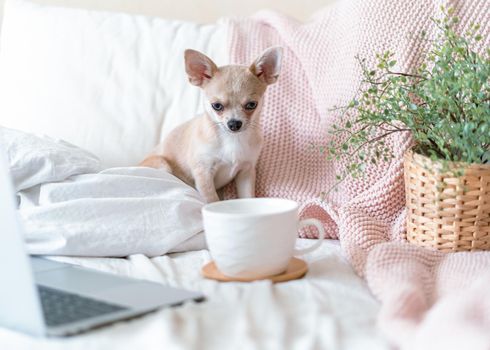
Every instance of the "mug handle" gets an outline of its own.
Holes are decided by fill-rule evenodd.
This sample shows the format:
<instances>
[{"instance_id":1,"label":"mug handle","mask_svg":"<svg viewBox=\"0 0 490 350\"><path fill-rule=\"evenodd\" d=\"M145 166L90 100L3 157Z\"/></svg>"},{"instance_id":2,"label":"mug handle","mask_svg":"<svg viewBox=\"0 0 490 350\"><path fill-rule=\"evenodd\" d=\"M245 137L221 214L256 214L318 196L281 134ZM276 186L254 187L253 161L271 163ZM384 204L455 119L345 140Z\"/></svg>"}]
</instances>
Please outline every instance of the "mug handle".
<instances>
[{"instance_id":1,"label":"mug handle","mask_svg":"<svg viewBox=\"0 0 490 350\"><path fill-rule=\"evenodd\" d=\"M302 249L298 249L294 248L293 255L302 255L313 251L320 247L320 246L326 235L322 224L319 220L311 218L309 219L301 220L299 224L299 229L312 225L316 227L319 232L319 237L316 243L307 248Z\"/></svg>"}]
</instances>

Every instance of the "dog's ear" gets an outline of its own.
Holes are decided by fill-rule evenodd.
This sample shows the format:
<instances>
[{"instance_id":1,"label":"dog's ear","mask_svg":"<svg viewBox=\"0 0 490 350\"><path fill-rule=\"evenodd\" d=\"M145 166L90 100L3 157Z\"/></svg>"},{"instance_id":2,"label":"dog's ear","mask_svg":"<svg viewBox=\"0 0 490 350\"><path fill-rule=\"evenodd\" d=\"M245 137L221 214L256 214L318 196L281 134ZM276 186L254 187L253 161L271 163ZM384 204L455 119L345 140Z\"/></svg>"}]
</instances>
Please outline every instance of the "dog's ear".
<instances>
[{"instance_id":1,"label":"dog's ear","mask_svg":"<svg viewBox=\"0 0 490 350\"><path fill-rule=\"evenodd\" d=\"M209 58L205 55L195 50L187 49L184 54L185 60L185 67L190 83L197 86L201 86L207 81L211 79L218 69L215 63Z\"/></svg>"},{"instance_id":2,"label":"dog's ear","mask_svg":"<svg viewBox=\"0 0 490 350\"><path fill-rule=\"evenodd\" d=\"M249 68L251 72L259 78L259 79L267 84L272 84L276 82L280 73L283 50L282 47L272 47L265 50L254 62Z\"/></svg>"}]
</instances>

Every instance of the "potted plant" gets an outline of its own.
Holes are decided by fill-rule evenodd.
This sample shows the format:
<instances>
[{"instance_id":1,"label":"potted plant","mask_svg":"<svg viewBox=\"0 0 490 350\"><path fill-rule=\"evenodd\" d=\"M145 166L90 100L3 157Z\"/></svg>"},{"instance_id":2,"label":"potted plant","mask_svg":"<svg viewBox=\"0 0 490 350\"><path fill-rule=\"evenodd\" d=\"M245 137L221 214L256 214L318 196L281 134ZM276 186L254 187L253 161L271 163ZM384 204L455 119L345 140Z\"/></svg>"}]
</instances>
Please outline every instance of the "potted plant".
<instances>
[{"instance_id":1,"label":"potted plant","mask_svg":"<svg viewBox=\"0 0 490 350\"><path fill-rule=\"evenodd\" d=\"M490 48L480 55L473 49L483 37L478 33L479 25L474 25L463 35L457 35L454 26L459 22L451 9L442 9L444 15L442 19L432 19L438 29L436 38L429 38L422 32L419 40L429 40L433 43L422 64L413 72L397 72L393 53L387 52L376 55L378 63L375 69L368 68L365 59L358 58L363 72L363 80L358 95L346 106L334 108L342 111L341 122L330 130L334 140L322 149L329 159L349 158L349 165L336 177L339 182L350 176L360 177L368 162L376 163L390 161L393 155L386 138L395 133L406 132L411 134L414 146L405 154L404 163L407 215L407 238L409 242L445 251L480 250L490 249Z\"/></svg>"}]
</instances>

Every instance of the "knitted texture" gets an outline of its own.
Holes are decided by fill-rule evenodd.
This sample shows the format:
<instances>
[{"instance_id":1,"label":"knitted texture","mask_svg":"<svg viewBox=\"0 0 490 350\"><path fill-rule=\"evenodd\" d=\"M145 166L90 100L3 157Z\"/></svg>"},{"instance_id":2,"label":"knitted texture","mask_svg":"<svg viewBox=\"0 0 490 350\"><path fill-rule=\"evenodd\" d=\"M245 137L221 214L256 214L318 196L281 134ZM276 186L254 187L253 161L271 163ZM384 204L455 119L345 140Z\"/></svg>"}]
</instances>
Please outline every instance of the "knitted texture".
<instances>
[{"instance_id":1,"label":"knitted texture","mask_svg":"<svg viewBox=\"0 0 490 350\"><path fill-rule=\"evenodd\" d=\"M434 307L431 321L424 319L432 305L442 302L455 291L467 287L470 295L478 295L483 287L490 288L490 282L482 283L477 281L483 270L490 268L490 253L458 253L447 255L413 246L403 241L402 234L405 229L405 199L403 177L403 155L412 142L408 134L395 134L389 141L395 156L393 162L367 167L364 178L345 181L324 201L320 201L320 193L331 188L336 181L335 174L347 164L345 159L327 162L317 146L330 142L328 131L332 125L339 122L340 114L330 111L334 106L347 104L355 95L361 81L362 72L354 56L364 57L368 66L375 66L375 53L387 50L395 52L398 71L411 71L420 61L430 44L417 39L415 35L425 29L428 36L434 36L436 29L430 18L441 16L440 5L455 7L455 14L461 19L459 30L464 30L472 22L481 23L483 39L477 49L482 51L490 46L490 6L488 0L464 0L447 2L424 0L403 1L389 0L343 0L319 12L308 23L301 23L277 13L267 11L261 12L250 18L229 20L230 56L233 63L244 64L250 62L265 48L279 45L285 48L284 63L278 83L270 87L265 98L261 121L264 134L264 146L257 168L257 196L280 197L290 198L301 203L301 216L321 219L330 238L339 238L344 251L358 274L365 277L372 291L383 303L379 319L381 327L395 344L402 347L428 347L432 328L440 334L438 317L444 317L445 329L456 329L463 322L458 318L472 300L464 300L449 311ZM464 339L464 333L454 331L445 335L450 345ZM225 198L234 197L232 186L225 189ZM314 231L301 231L303 237L317 237ZM483 314L488 328L490 320L490 307ZM486 336L483 346L490 347L490 338ZM481 335L479 326L472 328L472 332Z\"/></svg>"}]
</instances>

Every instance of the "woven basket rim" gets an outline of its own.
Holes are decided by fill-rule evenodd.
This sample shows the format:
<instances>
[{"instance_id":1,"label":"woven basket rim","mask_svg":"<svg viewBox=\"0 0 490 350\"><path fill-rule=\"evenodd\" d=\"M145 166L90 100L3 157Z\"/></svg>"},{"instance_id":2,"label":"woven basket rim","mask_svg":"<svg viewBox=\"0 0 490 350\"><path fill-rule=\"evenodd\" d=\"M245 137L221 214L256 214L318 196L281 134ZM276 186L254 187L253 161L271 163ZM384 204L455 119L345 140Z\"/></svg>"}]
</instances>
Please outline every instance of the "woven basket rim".
<instances>
[{"instance_id":1,"label":"woven basket rim","mask_svg":"<svg viewBox=\"0 0 490 350\"><path fill-rule=\"evenodd\" d=\"M490 163L486 164L477 163L457 162L444 160L440 159L434 160L413 150L412 147L405 152L404 157L405 160L410 160L415 163L421 166L430 165L433 172L436 173L446 174L451 173L451 169L473 170L486 171L490 171ZM449 165L448 170L442 171L443 163L444 162Z\"/></svg>"}]
</instances>

